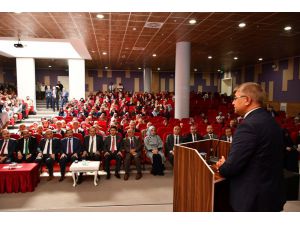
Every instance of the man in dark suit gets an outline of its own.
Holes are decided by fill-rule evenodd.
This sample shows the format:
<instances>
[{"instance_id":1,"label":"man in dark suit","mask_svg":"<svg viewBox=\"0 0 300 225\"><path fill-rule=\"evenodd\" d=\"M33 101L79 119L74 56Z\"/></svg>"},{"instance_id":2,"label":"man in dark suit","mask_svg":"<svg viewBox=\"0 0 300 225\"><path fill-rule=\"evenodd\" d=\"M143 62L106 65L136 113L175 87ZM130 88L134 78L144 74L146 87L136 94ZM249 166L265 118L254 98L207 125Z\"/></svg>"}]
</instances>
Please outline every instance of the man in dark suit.
<instances>
[{"instance_id":1,"label":"man in dark suit","mask_svg":"<svg viewBox=\"0 0 300 225\"><path fill-rule=\"evenodd\" d=\"M76 160L78 160L80 155L81 149L81 143L79 139L75 137L73 137L73 133L72 129L68 129L67 128L65 136L67 136L61 140L61 156L59 161L61 174L61 179L60 177L59 182L63 181L64 180L66 167L67 162L72 162L72 163Z\"/></svg>"},{"instance_id":2,"label":"man in dark suit","mask_svg":"<svg viewBox=\"0 0 300 225\"><path fill-rule=\"evenodd\" d=\"M104 156L105 166L105 170L107 173L106 179L110 179L110 161L113 159L117 160L116 161L115 173L115 177L120 178L119 171L121 166L122 156L121 150L122 144L122 139L120 136L116 135L117 133L117 127L113 126L112 126L110 128L110 135L108 136L107 137L104 142Z\"/></svg>"},{"instance_id":3,"label":"man in dark suit","mask_svg":"<svg viewBox=\"0 0 300 225\"><path fill-rule=\"evenodd\" d=\"M217 135L213 133L213 129L212 125L207 125L207 130L206 128L207 134L203 136L204 141L205 140L214 139L219 139Z\"/></svg>"},{"instance_id":4,"label":"man in dark suit","mask_svg":"<svg viewBox=\"0 0 300 225\"><path fill-rule=\"evenodd\" d=\"M193 142L197 141L202 140L202 138L197 132L197 127L195 125L191 125L190 128L190 133L185 136L184 141L185 142Z\"/></svg>"},{"instance_id":5,"label":"man in dark suit","mask_svg":"<svg viewBox=\"0 0 300 225\"><path fill-rule=\"evenodd\" d=\"M27 129L26 129L21 132L22 138L21 137L18 141L17 150L17 157L16 161L19 163L23 162L30 163L34 162L37 152L37 142L35 137L32 137Z\"/></svg>"},{"instance_id":6,"label":"man in dark suit","mask_svg":"<svg viewBox=\"0 0 300 225\"><path fill-rule=\"evenodd\" d=\"M225 130L225 135L224 135L219 139L225 141L226 141L231 143L232 141L232 133L231 128L227 127Z\"/></svg>"},{"instance_id":7,"label":"man in dark suit","mask_svg":"<svg viewBox=\"0 0 300 225\"><path fill-rule=\"evenodd\" d=\"M4 138L0 140L0 164L6 163L10 163L14 161L14 155L13 155L16 150L17 146L17 142L15 139L11 138L10 139L10 134L8 130L7 129L3 129L2 132L2 138Z\"/></svg>"},{"instance_id":8,"label":"man in dark suit","mask_svg":"<svg viewBox=\"0 0 300 225\"><path fill-rule=\"evenodd\" d=\"M137 171L136 178L136 180L140 179L142 176L141 164L140 160L141 154L142 145L141 141L138 137L134 136L134 131L135 130L129 129L127 131L127 136L123 141L123 147L126 153L124 162L125 166L125 171L124 180L128 180L129 176L130 167L131 159L134 159Z\"/></svg>"},{"instance_id":9,"label":"man in dark suit","mask_svg":"<svg viewBox=\"0 0 300 225\"><path fill-rule=\"evenodd\" d=\"M84 139L84 148L82 156L82 159L86 160L99 161L101 160L101 153L103 150L103 139L100 135L96 135L96 128L94 127L90 127L89 130L89 135L85 136Z\"/></svg>"},{"instance_id":10,"label":"man in dark suit","mask_svg":"<svg viewBox=\"0 0 300 225\"><path fill-rule=\"evenodd\" d=\"M222 176L229 179L230 183L230 202L234 211L282 211L285 201L283 177L283 139L281 129L269 113L262 108L264 97L264 92L261 86L256 83L248 82L239 86L235 93L233 104L236 113L244 117L243 121L238 127L235 132L229 156L226 160L223 156L216 165Z\"/></svg>"},{"instance_id":11,"label":"man in dark suit","mask_svg":"<svg viewBox=\"0 0 300 225\"><path fill-rule=\"evenodd\" d=\"M60 139L56 138L53 138L53 134L52 130L48 129L45 132L45 138L41 140L37 150L38 150L38 154L35 161L37 163L41 166L43 162L44 163L45 163L47 167L49 175L48 180L49 181L53 179L53 165L61 148L61 144Z\"/></svg>"},{"instance_id":12,"label":"man in dark suit","mask_svg":"<svg viewBox=\"0 0 300 225\"><path fill-rule=\"evenodd\" d=\"M180 130L181 132L180 126L174 126L173 130L173 134L169 134L166 139L165 147L166 153L171 164L173 167L174 155L174 146L175 144L179 144L183 142L184 140L182 136L180 134Z\"/></svg>"}]
</instances>

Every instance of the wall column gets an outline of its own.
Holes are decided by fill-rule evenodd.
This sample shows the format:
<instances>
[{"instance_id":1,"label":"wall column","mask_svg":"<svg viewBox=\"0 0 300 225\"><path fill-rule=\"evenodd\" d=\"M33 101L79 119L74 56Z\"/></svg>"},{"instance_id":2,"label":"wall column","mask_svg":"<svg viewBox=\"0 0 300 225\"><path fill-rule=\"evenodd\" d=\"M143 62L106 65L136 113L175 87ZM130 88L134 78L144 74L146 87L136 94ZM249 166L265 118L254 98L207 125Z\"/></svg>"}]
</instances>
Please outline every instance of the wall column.
<instances>
[{"instance_id":1,"label":"wall column","mask_svg":"<svg viewBox=\"0 0 300 225\"><path fill-rule=\"evenodd\" d=\"M78 100L81 98L85 98L85 61L82 59L70 59L68 60L69 70L69 100L72 100L74 97L77 101Z\"/></svg>"},{"instance_id":2,"label":"wall column","mask_svg":"<svg viewBox=\"0 0 300 225\"><path fill-rule=\"evenodd\" d=\"M177 42L176 45L176 49L175 82L175 118L180 119L189 117L190 95L190 71L191 49L191 43L189 42Z\"/></svg>"},{"instance_id":3,"label":"wall column","mask_svg":"<svg viewBox=\"0 0 300 225\"><path fill-rule=\"evenodd\" d=\"M17 86L18 97L24 100L25 100L28 95L33 101L34 103L34 110L36 110L36 88L35 67L35 60L32 58L16 58Z\"/></svg>"},{"instance_id":4,"label":"wall column","mask_svg":"<svg viewBox=\"0 0 300 225\"><path fill-rule=\"evenodd\" d=\"M144 80L143 78L144 84L144 92L149 92L147 93L151 92L152 75L152 71L151 68L144 68L144 72L143 76Z\"/></svg>"}]
</instances>

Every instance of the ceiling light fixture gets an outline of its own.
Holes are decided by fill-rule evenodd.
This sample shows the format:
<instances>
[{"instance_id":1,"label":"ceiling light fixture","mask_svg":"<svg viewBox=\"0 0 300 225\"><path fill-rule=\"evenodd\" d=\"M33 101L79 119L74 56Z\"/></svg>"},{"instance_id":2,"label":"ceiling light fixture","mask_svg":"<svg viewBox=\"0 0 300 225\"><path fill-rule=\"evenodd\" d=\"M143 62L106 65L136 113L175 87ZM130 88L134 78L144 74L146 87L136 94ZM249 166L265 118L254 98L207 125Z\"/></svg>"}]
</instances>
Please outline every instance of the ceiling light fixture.
<instances>
[{"instance_id":1,"label":"ceiling light fixture","mask_svg":"<svg viewBox=\"0 0 300 225\"><path fill-rule=\"evenodd\" d=\"M133 27L132 30L135 31L137 30L136 27Z\"/></svg>"},{"instance_id":2,"label":"ceiling light fixture","mask_svg":"<svg viewBox=\"0 0 300 225\"><path fill-rule=\"evenodd\" d=\"M263 61L263 58L258 58L259 61Z\"/></svg>"},{"instance_id":3,"label":"ceiling light fixture","mask_svg":"<svg viewBox=\"0 0 300 225\"><path fill-rule=\"evenodd\" d=\"M240 22L238 26L241 28L244 28L246 25L246 23L242 22L241 24Z\"/></svg>"},{"instance_id":4,"label":"ceiling light fixture","mask_svg":"<svg viewBox=\"0 0 300 225\"><path fill-rule=\"evenodd\" d=\"M50 65L47 67L51 68L53 66Z\"/></svg>"},{"instance_id":5,"label":"ceiling light fixture","mask_svg":"<svg viewBox=\"0 0 300 225\"><path fill-rule=\"evenodd\" d=\"M212 56L208 56L208 59L212 59Z\"/></svg>"},{"instance_id":6,"label":"ceiling light fixture","mask_svg":"<svg viewBox=\"0 0 300 225\"><path fill-rule=\"evenodd\" d=\"M160 68L158 66L157 70L160 71Z\"/></svg>"},{"instance_id":7,"label":"ceiling light fixture","mask_svg":"<svg viewBox=\"0 0 300 225\"><path fill-rule=\"evenodd\" d=\"M195 25L197 21L195 19L191 19L190 21L189 19L189 23L193 25L194 23Z\"/></svg>"},{"instance_id":8,"label":"ceiling light fixture","mask_svg":"<svg viewBox=\"0 0 300 225\"><path fill-rule=\"evenodd\" d=\"M238 60L238 57L235 57L232 59L237 60Z\"/></svg>"},{"instance_id":9,"label":"ceiling light fixture","mask_svg":"<svg viewBox=\"0 0 300 225\"><path fill-rule=\"evenodd\" d=\"M103 19L104 17L104 15L102 14L98 14L95 16L99 19Z\"/></svg>"},{"instance_id":10,"label":"ceiling light fixture","mask_svg":"<svg viewBox=\"0 0 300 225\"><path fill-rule=\"evenodd\" d=\"M219 70L218 68L217 72L221 72L220 68Z\"/></svg>"},{"instance_id":11,"label":"ceiling light fixture","mask_svg":"<svg viewBox=\"0 0 300 225\"><path fill-rule=\"evenodd\" d=\"M284 29L285 31L289 31L293 28L290 26L285 26Z\"/></svg>"},{"instance_id":12,"label":"ceiling light fixture","mask_svg":"<svg viewBox=\"0 0 300 225\"><path fill-rule=\"evenodd\" d=\"M151 56L156 57L157 55L155 53Z\"/></svg>"},{"instance_id":13,"label":"ceiling light fixture","mask_svg":"<svg viewBox=\"0 0 300 225\"><path fill-rule=\"evenodd\" d=\"M107 70L108 68L106 65L105 69Z\"/></svg>"},{"instance_id":14,"label":"ceiling light fixture","mask_svg":"<svg viewBox=\"0 0 300 225\"><path fill-rule=\"evenodd\" d=\"M194 68L194 72L197 72L197 68Z\"/></svg>"},{"instance_id":15,"label":"ceiling light fixture","mask_svg":"<svg viewBox=\"0 0 300 225\"><path fill-rule=\"evenodd\" d=\"M139 67L137 68L140 70L143 68Z\"/></svg>"},{"instance_id":16,"label":"ceiling light fixture","mask_svg":"<svg viewBox=\"0 0 300 225\"><path fill-rule=\"evenodd\" d=\"M107 52L104 52L101 54L106 55L107 55Z\"/></svg>"}]
</instances>

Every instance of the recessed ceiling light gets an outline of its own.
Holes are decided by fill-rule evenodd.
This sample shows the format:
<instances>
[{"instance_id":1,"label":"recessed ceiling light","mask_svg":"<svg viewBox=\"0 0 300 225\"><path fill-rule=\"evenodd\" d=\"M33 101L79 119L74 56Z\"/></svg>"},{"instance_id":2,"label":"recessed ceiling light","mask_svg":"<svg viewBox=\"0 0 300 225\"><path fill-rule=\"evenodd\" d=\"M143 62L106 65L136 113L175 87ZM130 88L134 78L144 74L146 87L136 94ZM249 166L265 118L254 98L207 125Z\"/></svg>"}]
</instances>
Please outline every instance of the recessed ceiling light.
<instances>
[{"instance_id":1,"label":"recessed ceiling light","mask_svg":"<svg viewBox=\"0 0 300 225\"><path fill-rule=\"evenodd\" d=\"M132 30L135 31L136 31L136 27L133 27Z\"/></svg>"},{"instance_id":2,"label":"recessed ceiling light","mask_svg":"<svg viewBox=\"0 0 300 225\"><path fill-rule=\"evenodd\" d=\"M192 19L188 21L190 22L188 23L192 24L196 24L197 21L194 19Z\"/></svg>"},{"instance_id":3,"label":"recessed ceiling light","mask_svg":"<svg viewBox=\"0 0 300 225\"><path fill-rule=\"evenodd\" d=\"M157 55L155 53L151 56L156 57Z\"/></svg>"},{"instance_id":4,"label":"recessed ceiling light","mask_svg":"<svg viewBox=\"0 0 300 225\"><path fill-rule=\"evenodd\" d=\"M106 65L105 69L107 70L108 68Z\"/></svg>"},{"instance_id":5,"label":"recessed ceiling light","mask_svg":"<svg viewBox=\"0 0 300 225\"><path fill-rule=\"evenodd\" d=\"M208 56L208 59L212 59L212 56Z\"/></svg>"},{"instance_id":6,"label":"recessed ceiling light","mask_svg":"<svg viewBox=\"0 0 300 225\"><path fill-rule=\"evenodd\" d=\"M240 22L238 26L241 28L244 28L246 25L246 23L242 22L241 24Z\"/></svg>"},{"instance_id":7,"label":"recessed ceiling light","mask_svg":"<svg viewBox=\"0 0 300 225\"><path fill-rule=\"evenodd\" d=\"M107 55L107 52L102 52L103 55Z\"/></svg>"},{"instance_id":8,"label":"recessed ceiling light","mask_svg":"<svg viewBox=\"0 0 300 225\"><path fill-rule=\"evenodd\" d=\"M238 60L238 57L235 57L232 59L237 60Z\"/></svg>"},{"instance_id":9,"label":"recessed ceiling light","mask_svg":"<svg viewBox=\"0 0 300 225\"><path fill-rule=\"evenodd\" d=\"M285 31L289 31L293 28L290 26L285 26L284 29Z\"/></svg>"},{"instance_id":10,"label":"recessed ceiling light","mask_svg":"<svg viewBox=\"0 0 300 225\"><path fill-rule=\"evenodd\" d=\"M259 61L263 61L263 58L258 58Z\"/></svg>"},{"instance_id":11,"label":"recessed ceiling light","mask_svg":"<svg viewBox=\"0 0 300 225\"><path fill-rule=\"evenodd\" d=\"M194 68L194 72L197 72L197 68Z\"/></svg>"},{"instance_id":12,"label":"recessed ceiling light","mask_svg":"<svg viewBox=\"0 0 300 225\"><path fill-rule=\"evenodd\" d=\"M137 68L140 70L143 68L139 67Z\"/></svg>"},{"instance_id":13,"label":"recessed ceiling light","mask_svg":"<svg viewBox=\"0 0 300 225\"><path fill-rule=\"evenodd\" d=\"M158 66L157 70L159 71L160 69Z\"/></svg>"},{"instance_id":14,"label":"recessed ceiling light","mask_svg":"<svg viewBox=\"0 0 300 225\"><path fill-rule=\"evenodd\" d=\"M47 67L51 68L53 66L50 65Z\"/></svg>"},{"instance_id":15,"label":"recessed ceiling light","mask_svg":"<svg viewBox=\"0 0 300 225\"><path fill-rule=\"evenodd\" d=\"M104 15L102 14L98 14L95 16L99 19L103 19L104 17Z\"/></svg>"},{"instance_id":16,"label":"recessed ceiling light","mask_svg":"<svg viewBox=\"0 0 300 225\"><path fill-rule=\"evenodd\" d=\"M221 72L220 68L219 70L218 68L217 72Z\"/></svg>"}]
</instances>

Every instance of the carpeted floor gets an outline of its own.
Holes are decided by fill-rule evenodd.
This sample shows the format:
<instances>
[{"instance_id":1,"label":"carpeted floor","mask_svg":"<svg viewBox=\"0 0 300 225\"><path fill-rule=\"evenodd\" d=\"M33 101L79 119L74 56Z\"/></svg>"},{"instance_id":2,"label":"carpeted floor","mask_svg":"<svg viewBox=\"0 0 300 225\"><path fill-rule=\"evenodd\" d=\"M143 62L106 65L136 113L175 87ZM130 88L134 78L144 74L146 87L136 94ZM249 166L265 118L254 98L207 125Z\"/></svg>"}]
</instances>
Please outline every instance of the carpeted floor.
<instances>
[{"instance_id":1,"label":"carpeted floor","mask_svg":"<svg viewBox=\"0 0 300 225\"><path fill-rule=\"evenodd\" d=\"M83 182L79 185L75 187L72 186L73 182L71 177L67 177L63 182L58 182L58 176L50 182L46 181L46 177L42 177L40 182L34 192L28 193L19 193L1 194L0 203L0 211L158 211L172 211L172 204L173 192L172 188L173 182L173 173L166 173L165 176L156 176L146 173L141 180L135 180L135 174L131 175L128 181L124 181L122 174L122 179L118 179L113 176L110 180L106 180L105 176L101 176L98 186L94 186L93 181L93 176L85 176Z\"/></svg>"}]
</instances>

